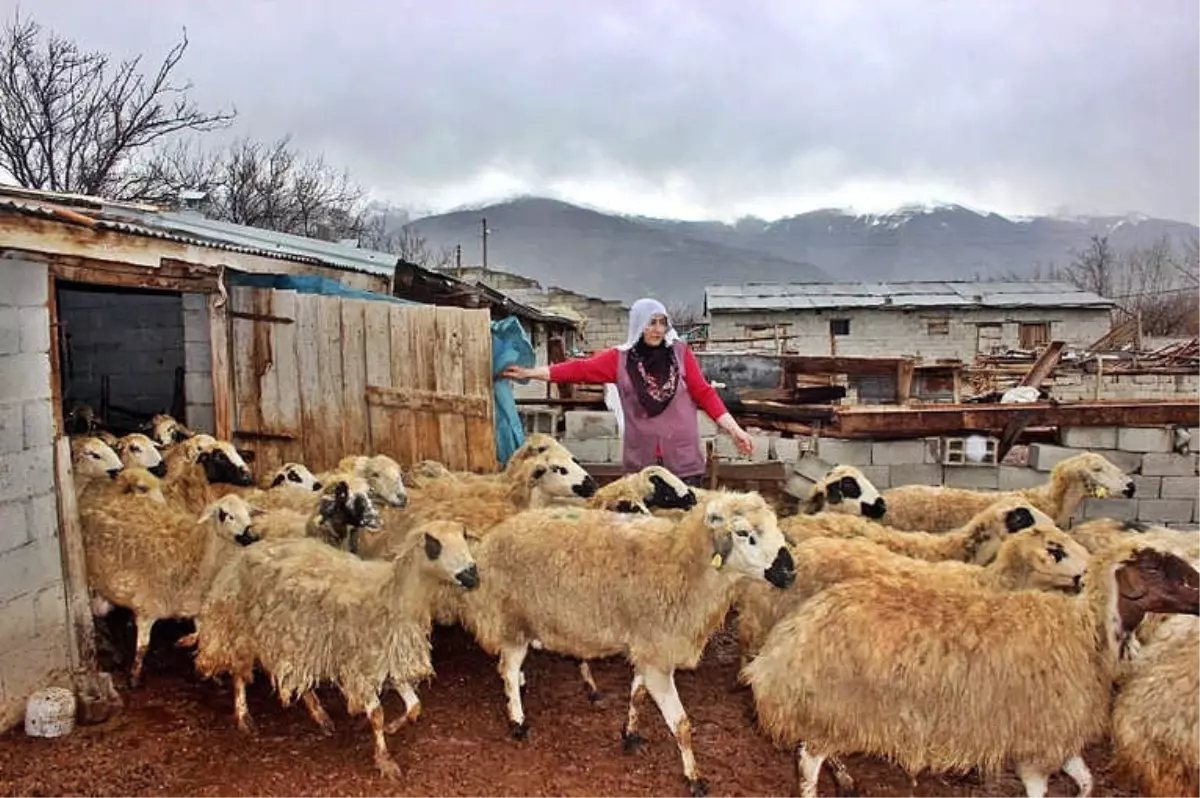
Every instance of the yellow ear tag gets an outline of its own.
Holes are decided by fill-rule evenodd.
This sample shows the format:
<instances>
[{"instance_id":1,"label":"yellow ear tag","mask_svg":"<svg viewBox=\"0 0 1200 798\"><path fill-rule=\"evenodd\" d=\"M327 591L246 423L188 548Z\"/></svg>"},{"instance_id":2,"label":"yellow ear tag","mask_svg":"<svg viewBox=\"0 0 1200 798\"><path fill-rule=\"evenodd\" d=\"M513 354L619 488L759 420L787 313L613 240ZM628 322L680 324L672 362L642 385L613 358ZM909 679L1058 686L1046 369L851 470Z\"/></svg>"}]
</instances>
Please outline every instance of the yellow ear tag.
<instances>
[{"instance_id":1,"label":"yellow ear tag","mask_svg":"<svg viewBox=\"0 0 1200 798\"><path fill-rule=\"evenodd\" d=\"M1095 497L1103 499L1108 496L1108 489L1102 486L1097 486L1094 492Z\"/></svg>"},{"instance_id":2,"label":"yellow ear tag","mask_svg":"<svg viewBox=\"0 0 1200 798\"><path fill-rule=\"evenodd\" d=\"M723 563L723 556L719 553L715 553L711 561L714 568L720 568Z\"/></svg>"}]
</instances>

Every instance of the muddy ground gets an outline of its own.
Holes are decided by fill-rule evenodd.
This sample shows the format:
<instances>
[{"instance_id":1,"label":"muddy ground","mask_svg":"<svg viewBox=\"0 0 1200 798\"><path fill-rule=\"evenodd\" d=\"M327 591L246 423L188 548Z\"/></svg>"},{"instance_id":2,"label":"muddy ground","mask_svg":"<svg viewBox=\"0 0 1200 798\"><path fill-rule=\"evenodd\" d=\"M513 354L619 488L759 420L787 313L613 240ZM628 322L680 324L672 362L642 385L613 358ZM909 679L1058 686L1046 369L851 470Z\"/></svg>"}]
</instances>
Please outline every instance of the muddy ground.
<instances>
[{"instance_id":1,"label":"muddy ground","mask_svg":"<svg viewBox=\"0 0 1200 798\"><path fill-rule=\"evenodd\" d=\"M534 651L526 662L525 706L532 733L525 743L509 739L502 688L493 663L460 629L437 629L433 642L437 679L420 689L425 711L419 722L389 737L389 746L404 774L396 784L380 778L372 763L369 727L363 717L347 718L337 693L321 693L337 727L334 737L322 737L301 706L281 708L262 679L250 689L249 704L258 726L257 738L242 737L233 726L229 685L202 681L191 672L189 653L170 646L182 629L157 630L143 688L124 692L125 711L103 724L81 728L59 740L27 739L20 727L0 738L0 793L8 795L686 795L677 748L651 702L644 704L641 731L647 742L641 753L623 754L620 738L630 673L619 659L594 663L593 672L607 700L591 706L573 661ZM749 720L750 694L733 687L738 665L736 640L724 631L714 637L698 670L676 674L678 687L693 724L695 751L712 795L795 795L793 759L756 732ZM1000 796L1025 794L1015 775L979 782L967 778L921 777L914 788L898 768L877 760L853 756L846 761L862 795ZM1105 749L1097 747L1086 754L1096 778L1096 795L1130 794L1112 778ZM1061 773L1050 780L1051 796L1075 795L1073 784ZM393 692L385 700L390 716L404 706ZM833 783L824 775L820 794L835 795Z\"/></svg>"}]
</instances>

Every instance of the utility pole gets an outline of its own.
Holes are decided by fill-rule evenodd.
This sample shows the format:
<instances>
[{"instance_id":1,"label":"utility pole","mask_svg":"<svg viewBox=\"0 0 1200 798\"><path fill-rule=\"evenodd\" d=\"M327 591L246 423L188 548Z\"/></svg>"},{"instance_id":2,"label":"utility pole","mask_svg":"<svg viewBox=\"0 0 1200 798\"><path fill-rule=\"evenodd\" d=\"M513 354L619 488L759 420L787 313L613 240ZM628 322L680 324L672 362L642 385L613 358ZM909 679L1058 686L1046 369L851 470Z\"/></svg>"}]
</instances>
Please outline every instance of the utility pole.
<instances>
[{"instance_id":1,"label":"utility pole","mask_svg":"<svg viewBox=\"0 0 1200 798\"><path fill-rule=\"evenodd\" d=\"M486 272L488 265L488 257L487 240L489 231L487 227L486 218L481 218L482 240L482 266L484 271Z\"/></svg>"},{"instance_id":2,"label":"utility pole","mask_svg":"<svg viewBox=\"0 0 1200 798\"><path fill-rule=\"evenodd\" d=\"M461 244L455 245L455 251L456 273L461 275L462 263L462 248Z\"/></svg>"}]
</instances>

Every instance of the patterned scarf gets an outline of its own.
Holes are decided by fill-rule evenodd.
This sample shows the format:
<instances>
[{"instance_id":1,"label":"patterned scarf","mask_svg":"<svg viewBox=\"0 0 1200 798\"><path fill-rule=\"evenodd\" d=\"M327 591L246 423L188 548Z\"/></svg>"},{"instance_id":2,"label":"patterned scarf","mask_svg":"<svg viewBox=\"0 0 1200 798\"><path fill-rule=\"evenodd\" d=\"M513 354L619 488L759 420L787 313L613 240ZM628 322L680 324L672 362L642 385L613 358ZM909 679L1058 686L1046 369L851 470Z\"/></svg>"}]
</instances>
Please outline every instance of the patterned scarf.
<instances>
[{"instance_id":1,"label":"patterned scarf","mask_svg":"<svg viewBox=\"0 0 1200 798\"><path fill-rule=\"evenodd\" d=\"M626 364L628 373L635 388L639 403L651 418L661 414L672 400L678 387L679 377L672 346L665 344L652 347L639 338L638 342L628 350Z\"/></svg>"}]
</instances>

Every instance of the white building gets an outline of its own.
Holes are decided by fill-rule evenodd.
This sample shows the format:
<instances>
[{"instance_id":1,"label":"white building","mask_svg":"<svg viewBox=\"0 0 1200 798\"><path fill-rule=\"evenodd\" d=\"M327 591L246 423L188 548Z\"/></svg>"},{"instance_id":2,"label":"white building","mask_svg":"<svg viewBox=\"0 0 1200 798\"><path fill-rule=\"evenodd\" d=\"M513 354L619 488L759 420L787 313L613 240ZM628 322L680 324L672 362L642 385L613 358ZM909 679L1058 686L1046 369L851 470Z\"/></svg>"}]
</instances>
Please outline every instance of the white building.
<instances>
[{"instance_id":1,"label":"white building","mask_svg":"<svg viewBox=\"0 0 1200 798\"><path fill-rule=\"evenodd\" d=\"M1064 340L1068 346L1088 346L1110 329L1112 301L1062 282L1016 281L990 282L934 282L749 284L706 286L704 311L709 320L708 350L775 350L814 355L873 356L911 355L927 361L942 358L972 359L976 354L1011 349L1033 349L1052 340Z\"/></svg>"}]
</instances>

